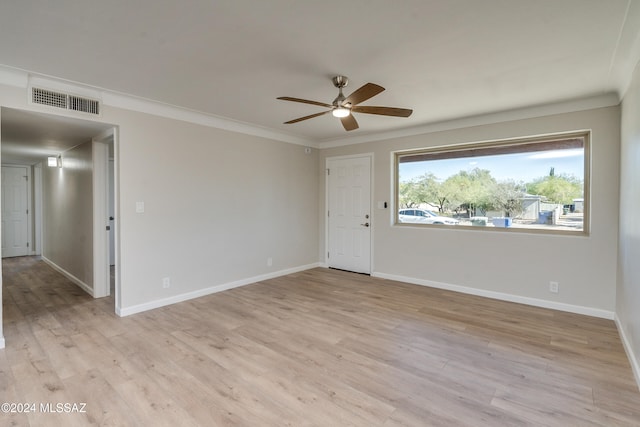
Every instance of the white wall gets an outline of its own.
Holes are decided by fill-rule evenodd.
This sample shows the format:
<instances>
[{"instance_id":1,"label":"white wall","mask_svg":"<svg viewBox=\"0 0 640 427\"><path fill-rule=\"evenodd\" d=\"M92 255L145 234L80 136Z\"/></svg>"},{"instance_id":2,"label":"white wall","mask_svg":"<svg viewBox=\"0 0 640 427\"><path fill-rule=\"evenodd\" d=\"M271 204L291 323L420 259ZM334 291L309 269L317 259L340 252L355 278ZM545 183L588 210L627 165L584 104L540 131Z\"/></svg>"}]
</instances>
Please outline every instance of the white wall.
<instances>
[{"instance_id":1,"label":"white wall","mask_svg":"<svg viewBox=\"0 0 640 427\"><path fill-rule=\"evenodd\" d=\"M591 233L588 237L492 232L465 228L458 230L392 226L392 209L373 209L373 269L374 275L451 288L462 287L468 292L543 305L612 318L615 307L615 297L618 211L619 123L619 106L600 109L485 125L322 150L322 165L326 157L373 152L375 156L373 201L392 201L392 151L398 150L526 136L592 128L591 211ZM548 291L550 281L560 282L560 292L554 295ZM320 180L320 200L324 202L325 182ZM320 230L324 236L325 216L321 215ZM321 242L319 253L322 260L325 249Z\"/></svg>"},{"instance_id":2,"label":"white wall","mask_svg":"<svg viewBox=\"0 0 640 427\"><path fill-rule=\"evenodd\" d=\"M119 167L119 226L121 254L122 307L125 314L150 307L158 300L170 302L183 295L196 296L202 292L312 265L317 265L318 179L318 155L316 149L306 155L304 147L130 111L104 107L105 118L119 126L119 148L116 154ZM136 213L136 202L144 202L145 213ZM170 277L171 288L163 289L161 280Z\"/></svg>"},{"instance_id":3,"label":"white wall","mask_svg":"<svg viewBox=\"0 0 640 427\"><path fill-rule=\"evenodd\" d=\"M121 311L126 314L230 286L314 265L324 258L324 198L324 167L326 156L374 152L373 201L392 201L391 152L395 150L586 129L593 129L591 236L577 237L392 227L390 210L373 210L373 274L465 287L474 290L588 308L598 314L611 314L615 308L615 292L618 225L619 107L614 107L438 132L306 153L304 147L104 105L101 121L118 127L117 161L119 178L118 201L121 295ZM27 109L25 89L0 85L2 106ZM560 294L548 293L549 280L560 281ZM134 212L137 201L145 202L145 213ZM161 287L164 276L172 279L170 288ZM267 266L267 258L272 258L273 266Z\"/></svg>"},{"instance_id":4,"label":"white wall","mask_svg":"<svg viewBox=\"0 0 640 427\"><path fill-rule=\"evenodd\" d=\"M5 341L3 333L3 305L4 304L0 303L0 348L5 348ZM0 265L0 302L4 301L2 296L3 290L3 283L1 271L1 262ZM1 125L0 128L0 142L2 137L1 132ZM1 120L2 113L0 108L0 124ZM2 164L2 160L0 157L0 164ZM0 230L0 240L1 238L1 232ZM0 213L1 211L1 205L0 207ZM0 229L1 231L1 226Z\"/></svg>"},{"instance_id":5,"label":"white wall","mask_svg":"<svg viewBox=\"0 0 640 427\"><path fill-rule=\"evenodd\" d=\"M118 261L121 284L120 313L128 314L233 286L318 265L318 151L305 154L305 147L137 112L105 105L99 121L112 124L118 128L116 159L119 181L116 196L119 202L118 223L120 257ZM17 87L21 82L18 75L16 86L0 85L0 107L43 110L27 104L26 87ZM137 201L145 202L145 213L134 212ZM171 286L163 289L162 280L165 276L171 278ZM267 265L268 258L272 258L272 265Z\"/></svg>"},{"instance_id":6,"label":"white wall","mask_svg":"<svg viewBox=\"0 0 640 427\"><path fill-rule=\"evenodd\" d=\"M616 313L618 318L618 325L626 345L638 384L640 384L640 223L638 216L640 209L640 72L637 68L631 84L622 102L621 137L620 201L620 224L617 295Z\"/></svg>"},{"instance_id":7,"label":"white wall","mask_svg":"<svg viewBox=\"0 0 640 427\"><path fill-rule=\"evenodd\" d=\"M75 279L84 289L93 294L93 211L92 142L88 142L62 153L63 168L43 167L43 257Z\"/></svg>"}]
</instances>

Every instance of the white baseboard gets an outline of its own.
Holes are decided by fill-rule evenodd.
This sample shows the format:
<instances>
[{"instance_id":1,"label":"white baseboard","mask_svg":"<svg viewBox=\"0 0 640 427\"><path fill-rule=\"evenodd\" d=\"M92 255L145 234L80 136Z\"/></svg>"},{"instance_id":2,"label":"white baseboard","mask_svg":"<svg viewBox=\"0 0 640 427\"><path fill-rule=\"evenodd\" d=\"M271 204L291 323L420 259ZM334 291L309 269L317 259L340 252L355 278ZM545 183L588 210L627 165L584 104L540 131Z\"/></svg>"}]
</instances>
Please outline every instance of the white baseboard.
<instances>
[{"instance_id":1,"label":"white baseboard","mask_svg":"<svg viewBox=\"0 0 640 427\"><path fill-rule=\"evenodd\" d=\"M63 268L57 265L57 264L43 256L40 258L51 267L63 275L70 280L79 287L93 297L94 296L92 287L85 283L83 281L67 271Z\"/></svg>"},{"instance_id":2,"label":"white baseboard","mask_svg":"<svg viewBox=\"0 0 640 427\"><path fill-rule=\"evenodd\" d=\"M116 309L116 314L122 317L185 301L223 291L286 275L319 267L320 262L301 266L252 277L210 287L153 301L124 308Z\"/></svg>"},{"instance_id":3,"label":"white baseboard","mask_svg":"<svg viewBox=\"0 0 640 427\"><path fill-rule=\"evenodd\" d=\"M633 348L624 328L616 312L615 317L615 322L624 348L630 363L637 384L640 391L640 360L635 354Z\"/></svg>"},{"instance_id":4,"label":"white baseboard","mask_svg":"<svg viewBox=\"0 0 640 427\"><path fill-rule=\"evenodd\" d=\"M408 277L389 274L379 272L371 273L371 276L397 281L435 288L447 290L489 298L545 308L585 315L612 320L614 319L614 312L595 308L574 305L526 297L510 294L444 283Z\"/></svg>"}]
</instances>

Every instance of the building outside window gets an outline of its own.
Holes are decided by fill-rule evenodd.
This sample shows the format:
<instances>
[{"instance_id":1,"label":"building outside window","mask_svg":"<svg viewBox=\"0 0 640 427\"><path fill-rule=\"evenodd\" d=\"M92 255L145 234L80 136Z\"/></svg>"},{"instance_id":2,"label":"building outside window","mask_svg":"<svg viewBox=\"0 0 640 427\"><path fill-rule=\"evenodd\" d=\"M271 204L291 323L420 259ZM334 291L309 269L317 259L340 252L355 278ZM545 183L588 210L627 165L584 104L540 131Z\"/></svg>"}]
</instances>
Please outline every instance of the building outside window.
<instances>
[{"instance_id":1,"label":"building outside window","mask_svg":"<svg viewBox=\"0 0 640 427\"><path fill-rule=\"evenodd\" d=\"M589 131L582 131L556 135L524 138L395 152L396 178L396 203L395 224L403 226L475 227L490 230L588 234L589 184Z\"/></svg>"}]
</instances>

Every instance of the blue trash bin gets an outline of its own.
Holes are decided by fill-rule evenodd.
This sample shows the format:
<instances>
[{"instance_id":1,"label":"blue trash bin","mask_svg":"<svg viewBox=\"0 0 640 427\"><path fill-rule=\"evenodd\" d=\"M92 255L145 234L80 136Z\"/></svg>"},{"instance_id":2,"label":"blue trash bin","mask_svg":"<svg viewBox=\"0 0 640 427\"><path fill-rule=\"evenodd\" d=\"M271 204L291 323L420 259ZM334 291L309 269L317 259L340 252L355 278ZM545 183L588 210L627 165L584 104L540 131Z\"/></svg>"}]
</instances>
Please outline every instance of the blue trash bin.
<instances>
[{"instance_id":1,"label":"blue trash bin","mask_svg":"<svg viewBox=\"0 0 640 427\"><path fill-rule=\"evenodd\" d=\"M510 227L512 223L512 218L506 217L494 217L492 220L493 225L496 227L504 227L502 228Z\"/></svg>"},{"instance_id":2,"label":"blue trash bin","mask_svg":"<svg viewBox=\"0 0 640 427\"><path fill-rule=\"evenodd\" d=\"M551 225L553 222L553 212L551 211L541 211L539 214L538 224L542 224Z\"/></svg>"}]
</instances>

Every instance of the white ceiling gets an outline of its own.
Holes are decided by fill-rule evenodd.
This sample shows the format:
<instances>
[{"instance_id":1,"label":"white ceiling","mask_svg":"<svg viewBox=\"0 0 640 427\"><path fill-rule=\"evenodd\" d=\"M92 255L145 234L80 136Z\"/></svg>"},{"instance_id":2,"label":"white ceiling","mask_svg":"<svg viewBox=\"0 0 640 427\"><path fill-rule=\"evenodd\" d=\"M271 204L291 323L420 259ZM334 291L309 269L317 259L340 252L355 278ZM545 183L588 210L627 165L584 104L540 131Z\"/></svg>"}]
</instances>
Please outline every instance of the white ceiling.
<instances>
[{"instance_id":1,"label":"white ceiling","mask_svg":"<svg viewBox=\"0 0 640 427\"><path fill-rule=\"evenodd\" d=\"M640 3L636 0L324 0L217 0L114 0L0 1L0 64L116 92L134 95L299 137L318 144L347 137L358 137L465 117L611 93L623 94L639 57ZM363 104L411 108L415 111L409 119L357 114L361 129L346 133L337 119L329 115L286 126L284 121L322 111L321 107L276 100L277 96L290 96L330 103L338 93L329 79L339 73L351 78L345 94L370 81L388 89Z\"/></svg>"},{"instance_id":2,"label":"white ceiling","mask_svg":"<svg viewBox=\"0 0 640 427\"><path fill-rule=\"evenodd\" d=\"M80 144L85 143L102 134L113 127L102 123L53 115L6 108L2 108L0 114L2 121L0 130L2 137L2 164L11 164L31 165L37 163L50 156L55 156L67 150Z\"/></svg>"}]
</instances>

